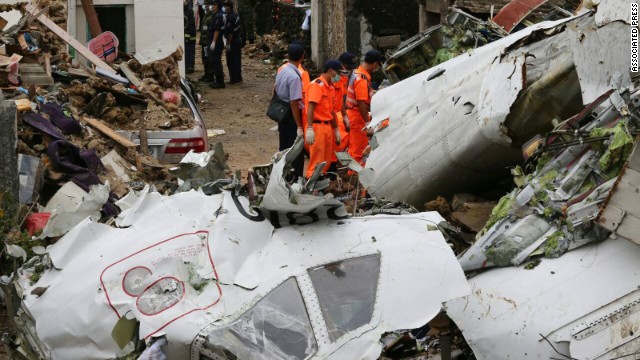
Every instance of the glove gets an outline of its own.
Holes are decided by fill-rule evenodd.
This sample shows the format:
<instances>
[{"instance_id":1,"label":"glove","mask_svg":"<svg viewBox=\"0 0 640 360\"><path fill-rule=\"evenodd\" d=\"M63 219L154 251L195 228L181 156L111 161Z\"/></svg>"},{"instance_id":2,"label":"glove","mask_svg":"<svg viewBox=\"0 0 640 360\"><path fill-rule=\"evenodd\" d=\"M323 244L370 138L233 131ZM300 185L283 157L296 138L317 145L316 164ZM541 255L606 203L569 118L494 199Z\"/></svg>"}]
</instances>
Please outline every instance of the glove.
<instances>
[{"instance_id":1,"label":"glove","mask_svg":"<svg viewBox=\"0 0 640 360\"><path fill-rule=\"evenodd\" d=\"M334 130L336 145L338 145L339 146L341 142L341 137L339 129L336 127Z\"/></svg>"},{"instance_id":2,"label":"glove","mask_svg":"<svg viewBox=\"0 0 640 360\"><path fill-rule=\"evenodd\" d=\"M306 132L306 136L305 143L308 145L313 145L315 141L315 135L314 131L312 127L308 127Z\"/></svg>"},{"instance_id":3,"label":"glove","mask_svg":"<svg viewBox=\"0 0 640 360\"><path fill-rule=\"evenodd\" d=\"M346 114L343 118L343 120L345 127L346 131L349 132L350 130L350 123L349 119L347 115Z\"/></svg>"},{"instance_id":4,"label":"glove","mask_svg":"<svg viewBox=\"0 0 640 360\"><path fill-rule=\"evenodd\" d=\"M302 127L298 127L297 130L297 135L298 137L303 136L303 131Z\"/></svg>"},{"instance_id":5,"label":"glove","mask_svg":"<svg viewBox=\"0 0 640 360\"><path fill-rule=\"evenodd\" d=\"M230 52L231 49L230 45L226 45L225 47L225 51L228 52Z\"/></svg>"}]
</instances>

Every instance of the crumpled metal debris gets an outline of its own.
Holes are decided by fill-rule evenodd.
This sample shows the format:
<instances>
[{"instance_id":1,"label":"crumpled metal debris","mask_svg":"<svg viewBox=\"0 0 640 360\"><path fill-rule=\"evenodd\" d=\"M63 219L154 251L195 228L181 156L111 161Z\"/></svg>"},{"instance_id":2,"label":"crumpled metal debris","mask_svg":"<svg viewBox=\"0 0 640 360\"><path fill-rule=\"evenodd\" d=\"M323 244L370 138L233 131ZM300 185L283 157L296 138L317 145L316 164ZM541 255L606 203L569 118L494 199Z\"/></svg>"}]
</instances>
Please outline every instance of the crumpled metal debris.
<instances>
[{"instance_id":1,"label":"crumpled metal debris","mask_svg":"<svg viewBox=\"0 0 640 360\"><path fill-rule=\"evenodd\" d=\"M518 188L503 197L494 209L488 222L478 236L478 240L460 259L463 270L468 271L494 266L519 266L534 256L557 257L568 251L592 242L601 241L609 236L610 232L598 225L598 220L601 210L628 158L635 140L633 134L640 134L639 130L631 119L640 114L636 104L640 93L629 94L613 91L601 97L599 101L586 107L585 111L563 122L544 138L536 138L534 146L538 147L528 165L529 171L523 171L519 166L512 171L518 178ZM618 99L624 99L624 110L620 111L616 105Z\"/></svg>"},{"instance_id":2,"label":"crumpled metal debris","mask_svg":"<svg viewBox=\"0 0 640 360\"><path fill-rule=\"evenodd\" d=\"M441 64L377 92L372 98L370 126L375 132L371 141L371 151L359 179L372 196L397 200L420 206L437 196L447 196L457 192L474 192L492 185L498 180L508 175L506 168L518 164L521 158L520 147L535 135L552 131L554 119L568 119L609 90L627 88L631 86L627 42L604 40L628 37L628 27L624 22L612 20L596 24L597 13L587 12L564 20L536 24ZM397 144L404 144L402 151L397 152Z\"/></svg>"}]
</instances>

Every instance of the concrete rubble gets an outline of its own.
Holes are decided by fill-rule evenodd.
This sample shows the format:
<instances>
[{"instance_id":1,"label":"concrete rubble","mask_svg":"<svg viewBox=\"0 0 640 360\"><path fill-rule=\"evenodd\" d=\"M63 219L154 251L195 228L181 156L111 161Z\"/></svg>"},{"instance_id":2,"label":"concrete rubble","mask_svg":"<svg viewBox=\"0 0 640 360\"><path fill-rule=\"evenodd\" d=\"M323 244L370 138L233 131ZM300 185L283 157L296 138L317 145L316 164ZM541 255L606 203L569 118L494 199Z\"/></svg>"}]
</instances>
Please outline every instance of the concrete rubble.
<instances>
[{"instance_id":1,"label":"concrete rubble","mask_svg":"<svg viewBox=\"0 0 640 360\"><path fill-rule=\"evenodd\" d=\"M583 2L573 14L552 2L529 1L530 9L505 8L504 17L482 20L454 8L446 22L400 44L384 65L388 84L373 95L370 148L362 167L343 154L336 154L343 165L332 178L321 178L319 169L308 179L290 182L291 162L304 150L303 139L273 156L271 163L253 166L245 177L229 168L222 144L210 145L197 107L198 95L176 68L183 49L162 42L108 64L90 60L94 67L72 65L65 48L74 42L50 24L62 22L65 3L52 2L48 17L31 6L0 6L0 11L19 11L23 19L9 29L0 29L0 39L11 52L0 55L3 106L0 113L16 117L19 185L18 207L0 211L0 230L5 238L0 255L0 296L15 332L2 337L11 354L19 359L148 359L154 351L169 359L624 359L635 358L640 342L638 273L640 210L640 78L629 70L629 4L611 0ZM245 49L245 55L278 62L285 47L284 34L273 33ZM162 136L186 134L187 143L176 146ZM560 4L575 9L575 1ZM512 15L518 22L502 23Z\"/></svg>"}]
</instances>

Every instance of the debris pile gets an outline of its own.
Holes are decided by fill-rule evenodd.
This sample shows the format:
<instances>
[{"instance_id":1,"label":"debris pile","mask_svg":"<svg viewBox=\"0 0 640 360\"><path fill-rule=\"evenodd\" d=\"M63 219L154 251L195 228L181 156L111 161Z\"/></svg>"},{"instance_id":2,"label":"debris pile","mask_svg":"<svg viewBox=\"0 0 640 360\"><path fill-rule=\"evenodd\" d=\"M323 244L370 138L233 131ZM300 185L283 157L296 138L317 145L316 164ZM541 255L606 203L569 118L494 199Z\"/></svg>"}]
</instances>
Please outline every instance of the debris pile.
<instances>
[{"instance_id":1,"label":"debris pile","mask_svg":"<svg viewBox=\"0 0 640 360\"><path fill-rule=\"evenodd\" d=\"M278 61L286 58L288 43L285 33L275 30L270 33L261 36L257 35L254 43L244 47L245 54L250 58L255 58L259 59L280 62Z\"/></svg>"},{"instance_id":2,"label":"debris pile","mask_svg":"<svg viewBox=\"0 0 640 360\"><path fill-rule=\"evenodd\" d=\"M530 156L523 167L517 166L512 171L517 188L503 197L492 211L489 220L478 235L478 240L460 259L463 270L468 271L495 266L518 266L540 256L551 258L558 257L568 251L590 243L602 241L610 235L609 231L598 224L598 219L633 149L636 137L640 132L635 119L640 115L637 105L638 93L628 94L611 91L587 106L585 110L561 123L544 137L537 137L525 145Z\"/></svg>"},{"instance_id":3,"label":"debris pile","mask_svg":"<svg viewBox=\"0 0 640 360\"><path fill-rule=\"evenodd\" d=\"M122 209L115 204L131 191L141 191L147 182L153 184L156 191L166 194L179 190L178 179L160 162L179 161L190 149L207 150L206 133L195 104L197 97L188 83L181 78L177 63L183 56L181 47L165 44L155 45L131 57L124 55L113 64L106 63L72 38L57 25L66 26L66 1L48 1L42 4L51 16L29 4L3 5L0 10L11 11L20 20L0 31L1 50L5 55L0 55L0 90L1 116L16 124L15 134L7 133L16 137L15 148L2 148L8 152L17 151L20 180L19 195L20 210L16 212L0 212L0 232L6 240L0 256L25 260L34 255L33 247L51 244L88 216L96 221L110 222ZM95 68L72 64L66 51L67 43L93 63ZM186 133L186 143L177 151L169 152L170 141ZM0 265L1 274L10 274L18 263L3 261ZM3 200L18 195L3 193ZM170 130L170 135L163 135L163 130ZM203 140L193 139L201 134ZM32 237L39 241L27 241Z\"/></svg>"}]
</instances>

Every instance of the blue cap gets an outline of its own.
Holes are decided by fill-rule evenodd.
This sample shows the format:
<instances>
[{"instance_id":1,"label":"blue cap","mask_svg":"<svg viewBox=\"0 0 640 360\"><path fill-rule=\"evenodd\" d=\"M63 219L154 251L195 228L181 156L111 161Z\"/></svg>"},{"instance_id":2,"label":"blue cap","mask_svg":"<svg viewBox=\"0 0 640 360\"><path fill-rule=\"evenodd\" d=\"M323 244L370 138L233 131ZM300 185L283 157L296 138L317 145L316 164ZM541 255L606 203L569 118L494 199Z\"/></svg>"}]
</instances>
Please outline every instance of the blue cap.
<instances>
[{"instance_id":1,"label":"blue cap","mask_svg":"<svg viewBox=\"0 0 640 360\"><path fill-rule=\"evenodd\" d=\"M303 56L305 52L304 48L302 46L295 44L290 44L288 48L288 56L289 60L293 61L297 61L301 59Z\"/></svg>"},{"instance_id":2,"label":"blue cap","mask_svg":"<svg viewBox=\"0 0 640 360\"><path fill-rule=\"evenodd\" d=\"M342 64L341 62L337 60L332 59L327 61L326 61L323 66L323 72L327 72L328 70L332 69L337 71L342 70Z\"/></svg>"},{"instance_id":3,"label":"blue cap","mask_svg":"<svg viewBox=\"0 0 640 360\"><path fill-rule=\"evenodd\" d=\"M350 70L355 68L356 67L355 60L355 55L346 51L339 56L338 60Z\"/></svg>"},{"instance_id":4,"label":"blue cap","mask_svg":"<svg viewBox=\"0 0 640 360\"><path fill-rule=\"evenodd\" d=\"M384 59L379 51L375 50L369 50L365 55L364 59L365 63L371 64L376 63L381 63L385 60Z\"/></svg>"}]
</instances>

